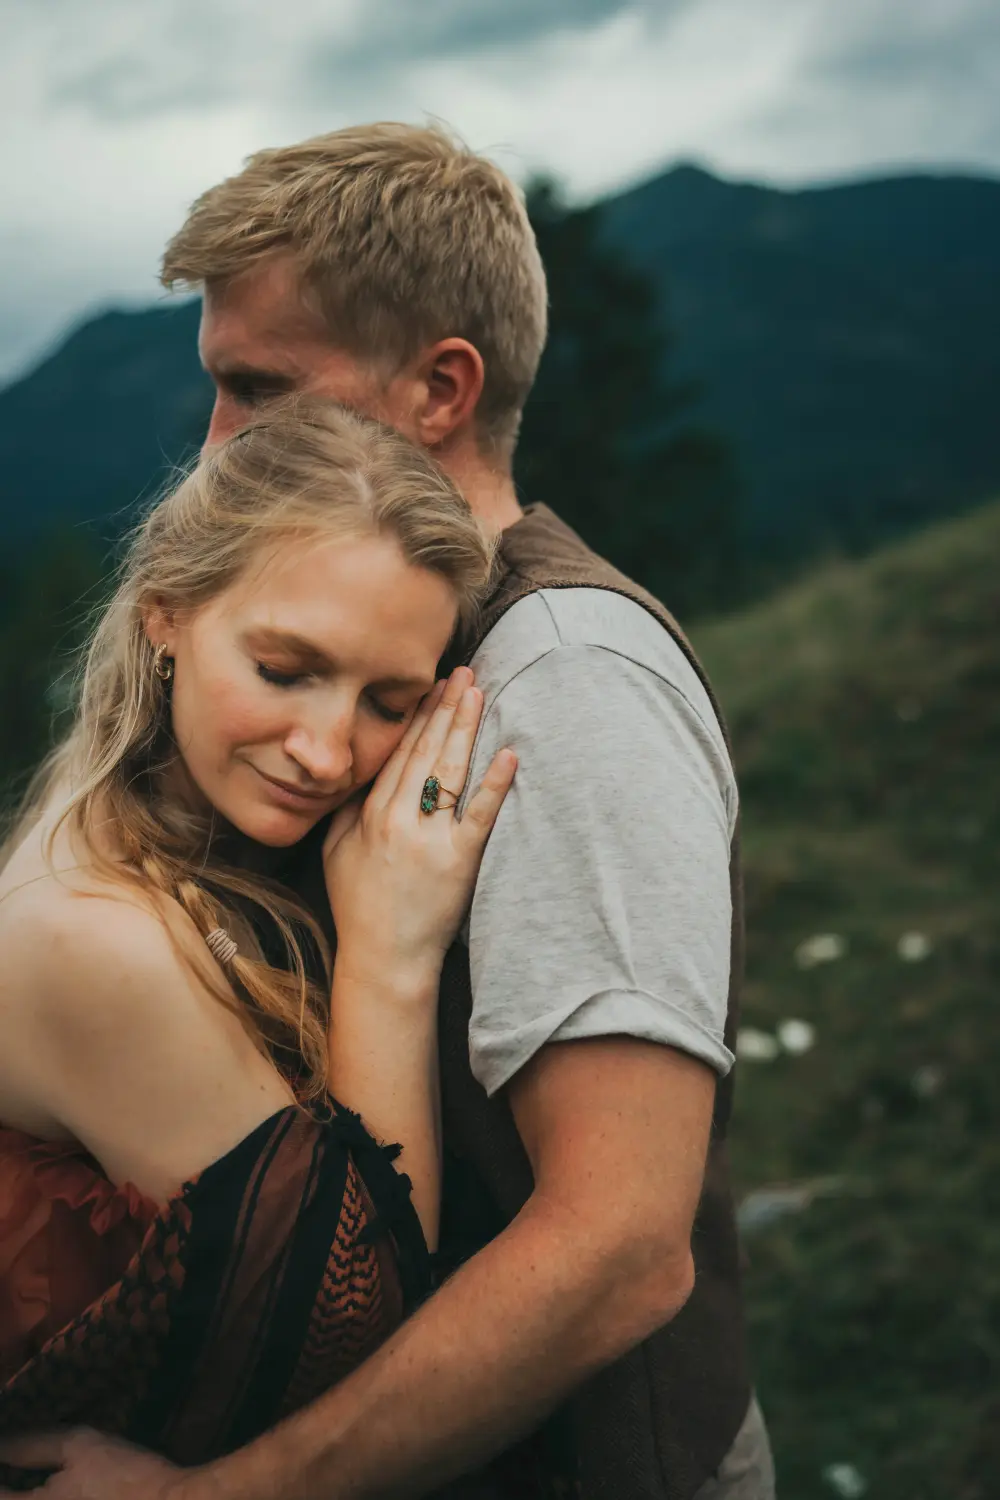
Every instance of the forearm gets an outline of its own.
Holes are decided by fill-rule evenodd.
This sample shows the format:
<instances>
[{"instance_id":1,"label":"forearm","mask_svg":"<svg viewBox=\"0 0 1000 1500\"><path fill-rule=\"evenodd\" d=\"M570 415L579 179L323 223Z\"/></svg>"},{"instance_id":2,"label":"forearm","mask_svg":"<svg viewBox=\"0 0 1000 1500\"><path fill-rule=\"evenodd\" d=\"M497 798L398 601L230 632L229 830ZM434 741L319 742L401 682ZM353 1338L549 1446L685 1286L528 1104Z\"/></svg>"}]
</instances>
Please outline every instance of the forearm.
<instances>
[{"instance_id":1,"label":"forearm","mask_svg":"<svg viewBox=\"0 0 1000 1500\"><path fill-rule=\"evenodd\" d=\"M668 1276L659 1268L655 1288L622 1261L612 1263L588 1238L576 1217L533 1200L517 1221L466 1265L370 1360L328 1395L250 1447L199 1475L197 1495L219 1500L397 1500L420 1495L479 1464L533 1427L587 1376L622 1353L680 1308L690 1288L687 1263Z\"/></svg>"},{"instance_id":2,"label":"forearm","mask_svg":"<svg viewBox=\"0 0 1000 1500\"><path fill-rule=\"evenodd\" d=\"M436 1248L439 1222L441 1175L440 1121L436 1027L437 975L433 974L374 979L356 974L337 959L331 995L328 1080L331 1093L341 1103L359 1114L367 1128L384 1143L398 1142L403 1148L397 1165L411 1178L413 1203L430 1249Z\"/></svg>"}]
</instances>

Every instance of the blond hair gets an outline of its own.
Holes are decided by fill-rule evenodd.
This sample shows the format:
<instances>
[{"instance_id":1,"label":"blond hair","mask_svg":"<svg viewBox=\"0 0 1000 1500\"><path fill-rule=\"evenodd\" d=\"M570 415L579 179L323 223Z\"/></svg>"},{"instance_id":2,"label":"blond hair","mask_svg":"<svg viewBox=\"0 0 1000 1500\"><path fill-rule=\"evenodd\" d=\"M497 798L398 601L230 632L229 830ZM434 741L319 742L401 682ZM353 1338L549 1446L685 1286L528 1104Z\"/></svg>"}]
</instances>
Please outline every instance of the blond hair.
<instances>
[{"instance_id":1,"label":"blond hair","mask_svg":"<svg viewBox=\"0 0 1000 1500\"><path fill-rule=\"evenodd\" d=\"M241 172L203 193L164 252L161 280L168 286L224 285L276 251L293 254L306 300L317 306L335 346L396 371L423 349L446 337L464 337L480 351L486 371L477 416L479 439L507 460L513 450L522 410L535 377L546 335L546 279L521 193L501 170L437 128L383 123L341 130L251 156Z\"/></svg>"},{"instance_id":2,"label":"blond hair","mask_svg":"<svg viewBox=\"0 0 1000 1500\"><path fill-rule=\"evenodd\" d=\"M168 689L155 670L155 655L143 622L152 603L183 616L223 594L269 547L286 540L377 534L394 538L408 563L443 577L454 591L459 619L468 623L490 583L492 552L463 497L428 455L388 429L329 404L299 403L265 415L206 455L170 495L155 506L132 536L114 594L97 624L85 655L73 728L38 773L5 849L8 855L42 813L54 788L68 787L71 796L55 827L68 820L81 835L100 875L158 898L172 898L184 908L204 938L215 928L235 926L252 949L227 965L233 988L215 991L239 1015L262 1050L284 1049L296 1058L300 1098L316 1098L325 1088L328 990L311 978L301 941L309 933L329 978L329 958L319 927L295 897L271 881L226 862L214 837L212 811L196 812L171 793L166 772L179 756L172 732ZM287 968L266 961L244 910L246 903L273 921L286 946ZM101 826L116 833L115 859L102 852ZM46 839L50 858L55 829Z\"/></svg>"}]
</instances>

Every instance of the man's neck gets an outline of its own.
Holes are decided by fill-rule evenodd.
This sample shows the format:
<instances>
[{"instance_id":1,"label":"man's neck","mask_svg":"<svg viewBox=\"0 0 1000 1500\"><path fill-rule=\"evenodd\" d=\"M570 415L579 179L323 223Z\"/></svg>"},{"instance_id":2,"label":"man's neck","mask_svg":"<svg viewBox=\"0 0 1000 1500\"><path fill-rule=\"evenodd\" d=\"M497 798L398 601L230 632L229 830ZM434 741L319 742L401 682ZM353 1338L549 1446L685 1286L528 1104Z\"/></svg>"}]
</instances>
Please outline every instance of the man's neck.
<instances>
[{"instance_id":1,"label":"man's neck","mask_svg":"<svg viewBox=\"0 0 1000 1500\"><path fill-rule=\"evenodd\" d=\"M440 456L441 463L465 497L477 519L488 533L497 533L506 529L521 519L523 512L517 497L513 478L510 472L491 468L479 455L469 456L452 453Z\"/></svg>"}]
</instances>

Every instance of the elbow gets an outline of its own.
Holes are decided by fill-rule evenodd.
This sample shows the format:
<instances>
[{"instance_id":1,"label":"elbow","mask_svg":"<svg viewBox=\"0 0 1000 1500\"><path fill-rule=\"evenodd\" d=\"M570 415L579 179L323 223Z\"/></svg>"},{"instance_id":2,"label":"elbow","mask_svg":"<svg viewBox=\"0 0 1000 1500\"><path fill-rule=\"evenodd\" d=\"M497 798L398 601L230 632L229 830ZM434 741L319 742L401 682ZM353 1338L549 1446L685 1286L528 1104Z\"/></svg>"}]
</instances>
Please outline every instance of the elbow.
<instances>
[{"instance_id":1,"label":"elbow","mask_svg":"<svg viewBox=\"0 0 1000 1500\"><path fill-rule=\"evenodd\" d=\"M675 1244L658 1238L654 1241L618 1247L605 1261L596 1322L599 1326L603 1362L612 1362L672 1321L685 1305L695 1286L695 1269L689 1243Z\"/></svg>"},{"instance_id":2,"label":"elbow","mask_svg":"<svg viewBox=\"0 0 1000 1500\"><path fill-rule=\"evenodd\" d=\"M627 1302L632 1335L630 1343L639 1343L675 1318L687 1302L694 1288L695 1268L689 1244L678 1246L661 1242L648 1248L637 1264L633 1261L620 1279L621 1294Z\"/></svg>"},{"instance_id":3,"label":"elbow","mask_svg":"<svg viewBox=\"0 0 1000 1500\"><path fill-rule=\"evenodd\" d=\"M693 1292L695 1283L695 1269L693 1256L689 1245L685 1245L680 1253L676 1254L660 1267L659 1274L654 1277L648 1300L648 1309L650 1317L648 1332L652 1332L672 1320L683 1308Z\"/></svg>"}]
</instances>

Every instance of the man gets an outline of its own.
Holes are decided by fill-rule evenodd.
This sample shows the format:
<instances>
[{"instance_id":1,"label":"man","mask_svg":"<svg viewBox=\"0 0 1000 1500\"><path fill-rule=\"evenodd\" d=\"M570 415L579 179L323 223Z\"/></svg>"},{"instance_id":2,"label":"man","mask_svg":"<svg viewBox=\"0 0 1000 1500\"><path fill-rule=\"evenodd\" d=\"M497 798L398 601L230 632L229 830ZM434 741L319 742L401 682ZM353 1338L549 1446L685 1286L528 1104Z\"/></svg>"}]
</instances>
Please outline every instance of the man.
<instances>
[{"instance_id":1,"label":"man","mask_svg":"<svg viewBox=\"0 0 1000 1500\"><path fill-rule=\"evenodd\" d=\"M517 750L520 769L482 867L465 941L450 954L442 992L442 1084L447 1158L442 1250L448 1275L435 1295L355 1374L265 1438L207 1469L186 1474L87 1434L33 1455L66 1463L51 1492L103 1500L130 1492L192 1500L338 1500L447 1493L467 1497L573 1494L622 1500L765 1500L774 1493L766 1437L746 1376L735 1243L724 1156L741 945L735 789L725 738L707 686L679 631L662 607L600 561L543 508L522 513L510 474L517 427L546 338L545 278L520 197L501 172L436 131L387 124L344 131L253 157L241 174L204 194L165 253L164 280L203 288L200 353L217 389L208 442L224 439L266 401L298 390L323 394L388 422L436 453L486 527L504 532L502 580L470 649L487 704L471 784L501 742Z\"/></svg>"}]
</instances>

